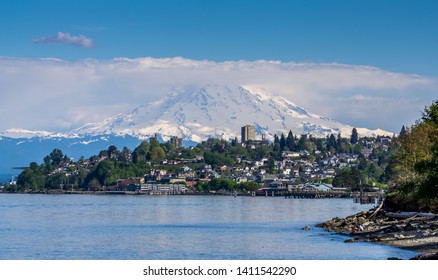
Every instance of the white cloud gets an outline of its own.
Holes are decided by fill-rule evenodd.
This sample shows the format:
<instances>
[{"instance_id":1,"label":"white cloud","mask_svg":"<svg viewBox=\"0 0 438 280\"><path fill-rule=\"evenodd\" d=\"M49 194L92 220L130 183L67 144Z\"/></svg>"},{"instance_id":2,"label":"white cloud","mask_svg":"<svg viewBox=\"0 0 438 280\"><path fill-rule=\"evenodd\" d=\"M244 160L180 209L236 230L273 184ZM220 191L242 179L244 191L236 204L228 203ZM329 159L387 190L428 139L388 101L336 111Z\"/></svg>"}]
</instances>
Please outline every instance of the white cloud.
<instances>
[{"instance_id":1,"label":"white cloud","mask_svg":"<svg viewBox=\"0 0 438 280\"><path fill-rule=\"evenodd\" d=\"M83 48L90 48L94 46L92 39L88 38L83 35L75 36L70 35L69 33L59 32L57 34L44 37L41 37L33 38L33 43L53 44L58 45L70 45Z\"/></svg>"},{"instance_id":2,"label":"white cloud","mask_svg":"<svg viewBox=\"0 0 438 280\"><path fill-rule=\"evenodd\" d=\"M336 119L354 126L365 126L373 129L381 128L398 132L402 124L410 124L420 116L420 111L434 99L438 88L437 78L389 72L374 67L334 64L290 63L275 61L230 61L220 62L191 60L179 57L171 58L118 58L110 60L100 60L90 59L72 62L55 59L29 59L0 57L0 115L8 117L0 117L0 131L15 127L39 130L66 130L78 127L88 122L101 120L115 114L128 111L137 106L146 104L176 90L191 89L213 83L227 83L256 86L285 97L297 104L315 113Z\"/></svg>"}]
</instances>

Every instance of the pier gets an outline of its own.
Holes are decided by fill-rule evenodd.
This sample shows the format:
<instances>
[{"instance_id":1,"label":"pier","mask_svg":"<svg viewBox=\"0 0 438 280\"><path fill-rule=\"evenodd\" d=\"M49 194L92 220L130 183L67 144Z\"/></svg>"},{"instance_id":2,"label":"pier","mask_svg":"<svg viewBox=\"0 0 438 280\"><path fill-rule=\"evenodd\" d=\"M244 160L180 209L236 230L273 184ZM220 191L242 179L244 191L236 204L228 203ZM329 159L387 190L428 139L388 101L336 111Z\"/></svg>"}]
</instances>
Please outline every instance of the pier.
<instances>
[{"instance_id":1,"label":"pier","mask_svg":"<svg viewBox=\"0 0 438 280\"><path fill-rule=\"evenodd\" d=\"M310 199L314 199L333 198L350 198L354 197L354 194L350 192L330 191L293 191L285 193L285 198L293 198Z\"/></svg>"},{"instance_id":2,"label":"pier","mask_svg":"<svg viewBox=\"0 0 438 280\"><path fill-rule=\"evenodd\" d=\"M377 204L381 202L383 198L383 194L378 192L357 192L335 191L328 191L294 190L290 191L286 190L276 189L268 189L256 194L259 196L268 196L272 197L277 196L282 196L287 199L319 199L342 198L348 198L353 199L354 203L369 204Z\"/></svg>"}]
</instances>

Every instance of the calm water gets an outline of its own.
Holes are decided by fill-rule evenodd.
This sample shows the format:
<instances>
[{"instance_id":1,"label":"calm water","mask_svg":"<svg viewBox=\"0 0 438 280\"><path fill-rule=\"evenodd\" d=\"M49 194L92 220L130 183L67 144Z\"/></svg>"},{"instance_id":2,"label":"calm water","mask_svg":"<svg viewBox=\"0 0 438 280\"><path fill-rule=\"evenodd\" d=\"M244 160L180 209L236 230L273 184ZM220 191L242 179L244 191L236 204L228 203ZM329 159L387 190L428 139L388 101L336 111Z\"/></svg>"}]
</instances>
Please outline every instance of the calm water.
<instances>
[{"instance_id":1,"label":"calm water","mask_svg":"<svg viewBox=\"0 0 438 280\"><path fill-rule=\"evenodd\" d=\"M51 195L0 194L0 259L182 259L358 259L386 259L390 257L408 258L417 254L414 252L366 243L343 243L345 237L326 232L312 225L336 216L343 217L371 207L367 205L354 204L351 200L341 199L307 200L264 197L168 196ZM301 229L309 224L313 230L307 231Z\"/></svg>"}]
</instances>

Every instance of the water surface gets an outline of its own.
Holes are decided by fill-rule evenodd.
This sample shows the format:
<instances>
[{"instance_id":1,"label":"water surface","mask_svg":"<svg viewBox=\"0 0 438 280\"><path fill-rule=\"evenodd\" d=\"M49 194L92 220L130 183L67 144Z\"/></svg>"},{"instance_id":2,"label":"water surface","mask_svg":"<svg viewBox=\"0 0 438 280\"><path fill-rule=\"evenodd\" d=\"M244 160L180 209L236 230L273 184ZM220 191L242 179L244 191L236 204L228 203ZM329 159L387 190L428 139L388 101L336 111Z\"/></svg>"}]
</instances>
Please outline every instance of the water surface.
<instances>
[{"instance_id":1,"label":"water surface","mask_svg":"<svg viewBox=\"0 0 438 280\"><path fill-rule=\"evenodd\" d=\"M0 259L109 259L113 260L140 259L245 259L302 259L306 260L341 259L386 259L390 257L408 258L417 254L413 252L369 243L343 243L346 237L326 232L319 228L314 228L314 224L336 217L343 217L368 209L372 206L356 204L348 199L286 199L279 197L186 196L136 196L102 195L62 195L0 194ZM306 231L301 229L308 224L313 229Z\"/></svg>"}]
</instances>

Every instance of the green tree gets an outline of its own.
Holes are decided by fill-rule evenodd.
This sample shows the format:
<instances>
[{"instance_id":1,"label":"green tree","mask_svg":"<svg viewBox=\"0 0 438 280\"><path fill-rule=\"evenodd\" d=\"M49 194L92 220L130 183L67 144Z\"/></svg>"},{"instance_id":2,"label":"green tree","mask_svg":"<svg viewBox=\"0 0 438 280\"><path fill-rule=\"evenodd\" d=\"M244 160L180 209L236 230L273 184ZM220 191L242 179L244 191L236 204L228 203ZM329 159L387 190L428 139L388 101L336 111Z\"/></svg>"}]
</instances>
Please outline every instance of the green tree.
<instances>
[{"instance_id":1,"label":"green tree","mask_svg":"<svg viewBox=\"0 0 438 280\"><path fill-rule=\"evenodd\" d=\"M414 124L410 129L406 129L406 133L400 141L400 145L397 152L391 158L385 173L391 186L387 198L387 202L391 207L406 210L415 210L438 211L438 196L436 176L438 137L438 102L434 101L431 106L425 108L421 119Z\"/></svg>"},{"instance_id":2,"label":"green tree","mask_svg":"<svg viewBox=\"0 0 438 280\"><path fill-rule=\"evenodd\" d=\"M407 131L404 125L403 125L400 132L399 136L401 140L403 139L407 132Z\"/></svg>"},{"instance_id":3,"label":"green tree","mask_svg":"<svg viewBox=\"0 0 438 280\"><path fill-rule=\"evenodd\" d=\"M229 179L225 179L215 178L208 182L208 187L206 187L210 190L216 190L234 191L237 187L237 183L234 181Z\"/></svg>"},{"instance_id":4,"label":"green tree","mask_svg":"<svg viewBox=\"0 0 438 280\"><path fill-rule=\"evenodd\" d=\"M239 188L243 190L250 191L250 192L258 190L261 186L257 183L255 182L242 182L244 183L240 183Z\"/></svg>"},{"instance_id":5,"label":"green tree","mask_svg":"<svg viewBox=\"0 0 438 280\"><path fill-rule=\"evenodd\" d=\"M214 166L218 166L227 165L229 166L234 164L234 160L233 159L221 154L217 152L212 152L207 150L204 154L204 159L207 164L210 164Z\"/></svg>"},{"instance_id":6,"label":"green tree","mask_svg":"<svg viewBox=\"0 0 438 280\"><path fill-rule=\"evenodd\" d=\"M279 142L281 152L282 151L284 151L287 146L287 144L286 139L284 134L282 132Z\"/></svg>"},{"instance_id":7,"label":"green tree","mask_svg":"<svg viewBox=\"0 0 438 280\"><path fill-rule=\"evenodd\" d=\"M146 157L149 151L150 147L150 145L148 141L143 141L134 149L132 157L133 157L133 162L136 163L146 161Z\"/></svg>"},{"instance_id":8,"label":"green tree","mask_svg":"<svg viewBox=\"0 0 438 280\"><path fill-rule=\"evenodd\" d=\"M334 187L344 187L352 191L359 191L362 185L366 182L363 173L358 170L358 169L342 168L336 175L333 179L332 183Z\"/></svg>"},{"instance_id":9,"label":"green tree","mask_svg":"<svg viewBox=\"0 0 438 280\"><path fill-rule=\"evenodd\" d=\"M351 136L350 141L350 143L354 145L358 143L358 139L359 139L357 130L358 129L354 128L353 127Z\"/></svg>"},{"instance_id":10,"label":"green tree","mask_svg":"<svg viewBox=\"0 0 438 280\"><path fill-rule=\"evenodd\" d=\"M337 151L337 144L335 136L333 134L329 134L331 135L327 137L326 144L327 150L333 154Z\"/></svg>"},{"instance_id":11,"label":"green tree","mask_svg":"<svg viewBox=\"0 0 438 280\"><path fill-rule=\"evenodd\" d=\"M433 124L434 126L438 126L438 100L434 100L430 106L426 106L423 112L422 113L422 120L423 122Z\"/></svg>"},{"instance_id":12,"label":"green tree","mask_svg":"<svg viewBox=\"0 0 438 280\"><path fill-rule=\"evenodd\" d=\"M50 154L49 156L51 164L55 166L58 166L63 162L64 156L61 150L55 148Z\"/></svg>"},{"instance_id":13,"label":"green tree","mask_svg":"<svg viewBox=\"0 0 438 280\"><path fill-rule=\"evenodd\" d=\"M293 135L292 131L290 130L286 139L286 145L290 151L294 151L295 149L295 137Z\"/></svg>"},{"instance_id":14,"label":"green tree","mask_svg":"<svg viewBox=\"0 0 438 280\"><path fill-rule=\"evenodd\" d=\"M152 137L151 139L150 137L150 149L157 148L155 147L160 147L160 143L156 137Z\"/></svg>"},{"instance_id":15,"label":"green tree","mask_svg":"<svg viewBox=\"0 0 438 280\"><path fill-rule=\"evenodd\" d=\"M48 177L46 181L46 185L45 185L47 189L58 189L62 187L66 184L66 177L64 173L56 173L58 174L54 174Z\"/></svg>"},{"instance_id":16,"label":"green tree","mask_svg":"<svg viewBox=\"0 0 438 280\"><path fill-rule=\"evenodd\" d=\"M160 146L156 146L152 148L150 152L150 159L155 162L158 162L164 159L166 155L164 149Z\"/></svg>"},{"instance_id":17,"label":"green tree","mask_svg":"<svg viewBox=\"0 0 438 280\"><path fill-rule=\"evenodd\" d=\"M109 185L115 183L117 177L114 160L112 161L107 159L98 163L98 164L93 171L89 173L86 179L87 184L90 185L94 178L98 181L101 186L104 186Z\"/></svg>"},{"instance_id":18,"label":"green tree","mask_svg":"<svg viewBox=\"0 0 438 280\"><path fill-rule=\"evenodd\" d=\"M113 145L110 145L107 150L107 154L110 159L116 159L118 154L118 152L119 152L117 147Z\"/></svg>"},{"instance_id":19,"label":"green tree","mask_svg":"<svg viewBox=\"0 0 438 280\"><path fill-rule=\"evenodd\" d=\"M27 190L36 191L42 191L44 188L46 184L46 176L41 172L41 168L35 163L31 163L31 167L22 171L17 180L17 184Z\"/></svg>"}]
</instances>

